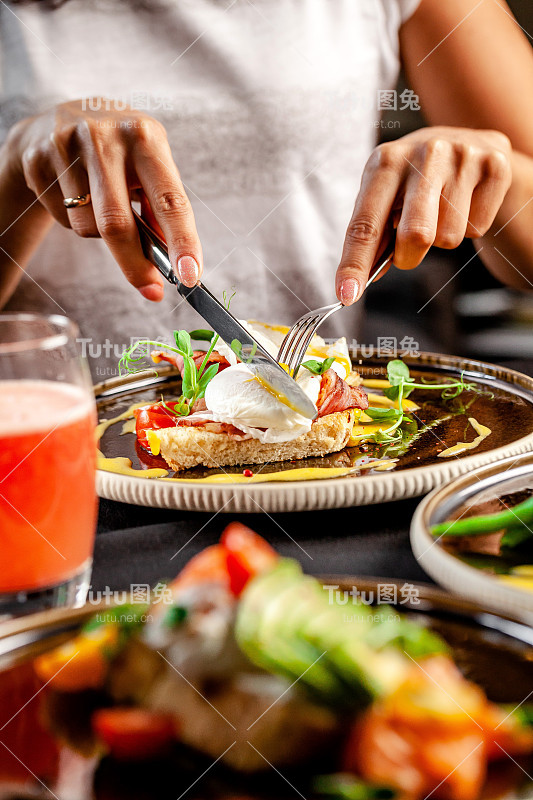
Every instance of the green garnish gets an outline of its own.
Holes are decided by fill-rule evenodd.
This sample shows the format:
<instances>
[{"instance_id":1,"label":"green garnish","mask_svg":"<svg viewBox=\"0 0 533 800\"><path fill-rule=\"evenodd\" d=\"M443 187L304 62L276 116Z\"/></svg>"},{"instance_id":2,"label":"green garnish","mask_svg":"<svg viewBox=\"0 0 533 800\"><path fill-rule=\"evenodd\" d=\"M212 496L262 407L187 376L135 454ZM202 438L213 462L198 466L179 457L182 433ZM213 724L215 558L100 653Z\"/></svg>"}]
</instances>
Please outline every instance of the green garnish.
<instances>
[{"instance_id":1,"label":"green garnish","mask_svg":"<svg viewBox=\"0 0 533 800\"><path fill-rule=\"evenodd\" d=\"M257 350L257 343L254 343L249 356L245 357L242 351L242 343L237 339L233 339L230 345L231 348L236 355L239 360L244 363L250 363Z\"/></svg>"},{"instance_id":2,"label":"green garnish","mask_svg":"<svg viewBox=\"0 0 533 800\"><path fill-rule=\"evenodd\" d=\"M529 727L533 727L533 705L529 704L521 705L517 710L516 708L511 710L512 716L519 721L522 726L527 728Z\"/></svg>"},{"instance_id":3,"label":"green garnish","mask_svg":"<svg viewBox=\"0 0 533 800\"><path fill-rule=\"evenodd\" d=\"M163 348L182 356L183 360L182 394L173 405L173 407L162 401L164 407L171 413L177 416L187 416L196 401L204 396L207 385L218 371L218 364L213 364L206 368L208 360L218 340L218 335L213 336L211 343L200 366L197 368L194 360L190 334L184 330L174 331L175 347L167 344L150 340L139 340L123 353L119 362L119 373L123 375L123 371L130 374L134 374L145 369L144 365L140 364L145 355L135 356L135 352L141 347L152 346Z\"/></svg>"},{"instance_id":4,"label":"green garnish","mask_svg":"<svg viewBox=\"0 0 533 800\"><path fill-rule=\"evenodd\" d=\"M302 363L302 366L309 370L312 373L316 375L323 375L331 366L335 360L335 357L330 357L321 362L312 359Z\"/></svg>"},{"instance_id":5,"label":"green garnish","mask_svg":"<svg viewBox=\"0 0 533 800\"><path fill-rule=\"evenodd\" d=\"M524 543L533 539L533 534L529 528L524 525L520 527L517 522L516 526L512 526L507 528L500 542L500 548L512 549L518 547Z\"/></svg>"},{"instance_id":6,"label":"green garnish","mask_svg":"<svg viewBox=\"0 0 533 800\"><path fill-rule=\"evenodd\" d=\"M431 531L434 536L442 536L453 537L479 535L497 532L503 530L507 531L502 540L502 545L509 547L515 547L533 536L533 532L528 528L533 525L533 496L512 508L492 514L458 519L454 522L444 522L433 526Z\"/></svg>"},{"instance_id":7,"label":"green garnish","mask_svg":"<svg viewBox=\"0 0 533 800\"><path fill-rule=\"evenodd\" d=\"M191 340L196 341L211 341L215 334L214 332L206 329L196 329L189 333Z\"/></svg>"},{"instance_id":8,"label":"green garnish","mask_svg":"<svg viewBox=\"0 0 533 800\"><path fill-rule=\"evenodd\" d=\"M188 613L187 609L185 607L177 605L173 605L167 612L164 618L164 623L166 627L172 628L176 628L180 626L187 619Z\"/></svg>"},{"instance_id":9,"label":"green garnish","mask_svg":"<svg viewBox=\"0 0 533 800\"><path fill-rule=\"evenodd\" d=\"M397 419L399 415L399 410L393 408L389 408L369 407L363 412L373 419L378 421L392 419Z\"/></svg>"},{"instance_id":10,"label":"green garnish","mask_svg":"<svg viewBox=\"0 0 533 800\"><path fill-rule=\"evenodd\" d=\"M456 397L465 390L480 392L476 384L465 383L462 372L459 380L450 379L444 383L437 383L425 382L417 383L415 379L411 377L408 366L398 358L387 363L387 375L390 386L383 389L384 396L393 401L398 401L398 408L384 409L371 407L364 412L369 416L377 421L386 420L394 420L393 424L385 430L375 432L367 441L373 441L380 444L387 443L401 442L402 435L399 429L404 419L405 413L403 406L403 402L414 389L431 389L440 391L442 398L447 400Z\"/></svg>"},{"instance_id":11,"label":"green garnish","mask_svg":"<svg viewBox=\"0 0 533 800\"><path fill-rule=\"evenodd\" d=\"M182 394L172 405L167 404L161 397L161 404L170 413L179 417L188 415L196 400L204 397L207 386L210 381L218 372L218 364L213 364L207 368L208 361L219 338L214 332L204 329L199 329L189 332L182 330L174 331L175 347L162 342L145 339L138 340L124 351L119 361L119 375L126 374L135 374L146 370L146 365L142 363L145 356L144 352L136 356L137 351L142 347L150 347L161 348L175 353L183 357ZM202 340L209 341L210 345L199 367L195 365L191 340ZM223 296L224 305L229 310L231 301L235 295L235 290L229 297L225 290ZM155 368L153 372L157 375Z\"/></svg>"},{"instance_id":12,"label":"green garnish","mask_svg":"<svg viewBox=\"0 0 533 800\"><path fill-rule=\"evenodd\" d=\"M183 401L181 399L173 403L173 407L165 402L162 395L160 403L163 408L171 414L177 416L183 416L188 414L188 411L186 407L187 404Z\"/></svg>"},{"instance_id":13,"label":"green garnish","mask_svg":"<svg viewBox=\"0 0 533 800\"><path fill-rule=\"evenodd\" d=\"M337 774L321 775L316 777L313 782L313 788L314 792L322 797L331 798L331 800L391 800L397 796L396 791L388 787L372 785L362 781L350 774L336 773Z\"/></svg>"}]
</instances>

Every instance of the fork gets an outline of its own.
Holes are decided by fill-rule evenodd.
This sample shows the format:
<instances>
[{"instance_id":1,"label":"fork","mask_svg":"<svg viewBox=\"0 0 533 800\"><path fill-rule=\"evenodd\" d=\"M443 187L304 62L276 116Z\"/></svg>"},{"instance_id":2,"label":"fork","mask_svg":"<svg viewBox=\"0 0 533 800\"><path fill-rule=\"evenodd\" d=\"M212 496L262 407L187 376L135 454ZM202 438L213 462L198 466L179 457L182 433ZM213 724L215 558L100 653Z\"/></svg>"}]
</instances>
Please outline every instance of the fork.
<instances>
[{"instance_id":1,"label":"fork","mask_svg":"<svg viewBox=\"0 0 533 800\"><path fill-rule=\"evenodd\" d=\"M345 306L342 302L337 303L307 312L295 322L285 337L280 347L277 358L277 362L288 367L288 374L295 378L297 374L310 343L318 328L333 314ZM365 290L391 262L395 251L391 251L387 257L373 272L365 285Z\"/></svg>"}]
</instances>

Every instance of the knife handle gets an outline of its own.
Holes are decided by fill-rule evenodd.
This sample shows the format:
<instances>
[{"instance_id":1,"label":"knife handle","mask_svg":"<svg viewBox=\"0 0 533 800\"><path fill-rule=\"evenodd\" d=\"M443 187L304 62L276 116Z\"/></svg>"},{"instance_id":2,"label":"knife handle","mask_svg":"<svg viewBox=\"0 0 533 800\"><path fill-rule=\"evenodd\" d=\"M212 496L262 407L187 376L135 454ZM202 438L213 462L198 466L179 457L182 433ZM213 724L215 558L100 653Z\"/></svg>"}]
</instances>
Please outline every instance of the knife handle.
<instances>
[{"instance_id":1,"label":"knife handle","mask_svg":"<svg viewBox=\"0 0 533 800\"><path fill-rule=\"evenodd\" d=\"M166 245L162 240L136 211L132 207L132 212L138 229L142 247L145 256L159 271L164 278L170 283L174 285L178 285L179 281L172 268Z\"/></svg>"}]
</instances>

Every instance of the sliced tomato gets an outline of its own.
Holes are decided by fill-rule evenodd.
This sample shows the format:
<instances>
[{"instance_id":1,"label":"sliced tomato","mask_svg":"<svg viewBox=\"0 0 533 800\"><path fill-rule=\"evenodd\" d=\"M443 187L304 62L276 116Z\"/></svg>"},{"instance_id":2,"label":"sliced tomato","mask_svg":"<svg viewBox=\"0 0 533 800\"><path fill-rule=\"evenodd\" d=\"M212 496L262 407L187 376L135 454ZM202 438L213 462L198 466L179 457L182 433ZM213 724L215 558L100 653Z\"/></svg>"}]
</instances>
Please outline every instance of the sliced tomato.
<instances>
[{"instance_id":1,"label":"sliced tomato","mask_svg":"<svg viewBox=\"0 0 533 800\"><path fill-rule=\"evenodd\" d=\"M125 707L104 708L95 712L92 718L93 731L109 751L112 756L121 760L130 760L149 759L160 755L166 752L171 742L177 738L176 724L174 718L170 715L145 709Z\"/></svg>"},{"instance_id":2,"label":"sliced tomato","mask_svg":"<svg viewBox=\"0 0 533 800\"><path fill-rule=\"evenodd\" d=\"M170 586L173 591L208 582L216 582L221 583L229 588L230 582L227 563L227 553L225 548L220 544L216 544L208 547L193 557L185 566Z\"/></svg>"},{"instance_id":3,"label":"sliced tomato","mask_svg":"<svg viewBox=\"0 0 533 800\"><path fill-rule=\"evenodd\" d=\"M238 522L232 522L226 528L221 538L221 543L227 551L227 565L230 581L230 590L238 597L250 579L256 575L273 567L279 558L278 554L262 537L246 526Z\"/></svg>"},{"instance_id":4,"label":"sliced tomato","mask_svg":"<svg viewBox=\"0 0 533 800\"><path fill-rule=\"evenodd\" d=\"M175 426L177 418L159 403L142 407L134 410L134 414L136 419L136 435L139 443L146 451L151 452L146 432L148 430L167 428Z\"/></svg>"}]
</instances>

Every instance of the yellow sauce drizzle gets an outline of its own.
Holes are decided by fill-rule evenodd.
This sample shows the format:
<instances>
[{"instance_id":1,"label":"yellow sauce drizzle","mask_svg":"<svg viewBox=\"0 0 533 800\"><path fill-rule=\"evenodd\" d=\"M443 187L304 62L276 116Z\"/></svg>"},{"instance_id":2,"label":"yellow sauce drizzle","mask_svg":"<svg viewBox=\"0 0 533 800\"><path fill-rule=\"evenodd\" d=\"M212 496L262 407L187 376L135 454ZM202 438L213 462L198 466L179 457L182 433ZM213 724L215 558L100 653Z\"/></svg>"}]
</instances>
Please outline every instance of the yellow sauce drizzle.
<instances>
[{"instance_id":1,"label":"yellow sauce drizzle","mask_svg":"<svg viewBox=\"0 0 533 800\"><path fill-rule=\"evenodd\" d=\"M481 424L474 418L470 417L469 422L478 434L478 436L471 442L459 442L453 446L446 449L439 453L437 457L446 457L455 456L467 451L475 448L492 433L491 429Z\"/></svg>"},{"instance_id":2,"label":"yellow sauce drizzle","mask_svg":"<svg viewBox=\"0 0 533 800\"><path fill-rule=\"evenodd\" d=\"M498 575L498 580L514 588L520 589L528 591L533 591L533 577L528 577L520 575Z\"/></svg>"},{"instance_id":3,"label":"yellow sauce drizzle","mask_svg":"<svg viewBox=\"0 0 533 800\"><path fill-rule=\"evenodd\" d=\"M520 565L511 569L511 574L531 578L533 578L533 565Z\"/></svg>"},{"instance_id":4,"label":"yellow sauce drizzle","mask_svg":"<svg viewBox=\"0 0 533 800\"><path fill-rule=\"evenodd\" d=\"M390 420L384 423L377 423L370 419L371 424L363 423L365 424L355 424L352 429L351 435L346 446L352 447L369 438L378 431L387 429L391 424Z\"/></svg>"},{"instance_id":5,"label":"yellow sauce drizzle","mask_svg":"<svg viewBox=\"0 0 533 800\"><path fill-rule=\"evenodd\" d=\"M369 392L368 395L369 405L386 408L394 408L398 409L398 400L393 401L383 395L381 395ZM419 409L418 403L408 399L403 399L402 404L403 409L407 411L413 411Z\"/></svg>"},{"instance_id":6,"label":"yellow sauce drizzle","mask_svg":"<svg viewBox=\"0 0 533 800\"><path fill-rule=\"evenodd\" d=\"M228 474L224 473L212 475L202 478L183 478L175 477L169 478L167 470L156 468L144 470L133 469L131 460L124 457L109 458L99 457L97 466L102 470L131 477L148 478L159 478L166 481L197 484L201 483L224 484L245 483L284 482L327 479L346 476L359 471L374 469L379 470L392 468L398 459L388 459L372 461L356 467L334 468L300 468L268 473L259 472L249 477L239 474Z\"/></svg>"},{"instance_id":7,"label":"yellow sauce drizzle","mask_svg":"<svg viewBox=\"0 0 533 800\"><path fill-rule=\"evenodd\" d=\"M372 437L376 432L386 430L392 423L388 421L379 424L363 411L359 411L347 446L351 447L357 445L363 441ZM370 403L373 407L388 408L398 408L398 401L393 401L381 395L368 393L368 398ZM414 402L407 399L403 401L403 407L406 412L417 410L420 407Z\"/></svg>"},{"instance_id":8,"label":"yellow sauce drizzle","mask_svg":"<svg viewBox=\"0 0 533 800\"><path fill-rule=\"evenodd\" d=\"M268 393L296 413L299 414L301 413L290 401L285 395L275 390L266 382L258 375L253 375L255 376L249 380L254 380L258 382Z\"/></svg>"},{"instance_id":9,"label":"yellow sauce drizzle","mask_svg":"<svg viewBox=\"0 0 533 800\"><path fill-rule=\"evenodd\" d=\"M147 470L133 468L131 460L125 457L117 457L113 458L99 457L97 463L98 468L107 471L132 477L147 478L163 478L168 475L168 470L160 468L145 469Z\"/></svg>"},{"instance_id":10,"label":"yellow sauce drizzle","mask_svg":"<svg viewBox=\"0 0 533 800\"><path fill-rule=\"evenodd\" d=\"M198 479L188 478L164 478L165 481L192 483L207 483L222 484L243 483L284 482L327 479L346 476L362 470L375 469L395 464L398 459L388 459L365 463L356 467L335 468L319 467L298 468L269 473L263 473L259 472L249 477L239 474L217 474Z\"/></svg>"},{"instance_id":11,"label":"yellow sauce drizzle","mask_svg":"<svg viewBox=\"0 0 533 800\"><path fill-rule=\"evenodd\" d=\"M133 404L121 414L108 420L101 420L97 426L95 432L96 442L98 443L101 438L109 427L120 421L127 420L133 417L133 410L150 404L145 401ZM123 433L127 432L123 428Z\"/></svg>"},{"instance_id":12,"label":"yellow sauce drizzle","mask_svg":"<svg viewBox=\"0 0 533 800\"><path fill-rule=\"evenodd\" d=\"M136 429L136 421L134 417L130 419L126 420L123 424L122 429L120 434L121 436L125 434L131 433L135 433Z\"/></svg>"},{"instance_id":13,"label":"yellow sauce drizzle","mask_svg":"<svg viewBox=\"0 0 533 800\"><path fill-rule=\"evenodd\" d=\"M390 382L386 379L364 379L362 382L363 386L370 388L377 389L390 388Z\"/></svg>"}]
</instances>

